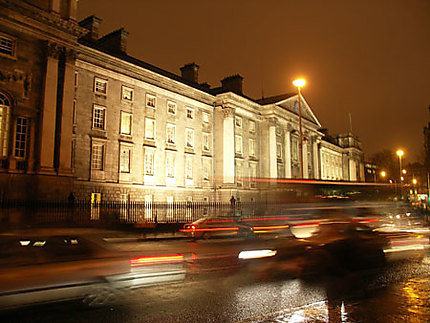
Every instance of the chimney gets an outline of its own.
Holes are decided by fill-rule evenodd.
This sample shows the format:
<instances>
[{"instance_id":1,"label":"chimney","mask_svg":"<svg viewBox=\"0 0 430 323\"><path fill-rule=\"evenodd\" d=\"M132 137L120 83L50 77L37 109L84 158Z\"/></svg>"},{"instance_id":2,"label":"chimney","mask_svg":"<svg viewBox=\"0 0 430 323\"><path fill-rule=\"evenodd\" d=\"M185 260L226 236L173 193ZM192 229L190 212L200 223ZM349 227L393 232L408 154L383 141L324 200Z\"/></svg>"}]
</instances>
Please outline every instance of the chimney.
<instances>
[{"instance_id":1,"label":"chimney","mask_svg":"<svg viewBox=\"0 0 430 323\"><path fill-rule=\"evenodd\" d=\"M238 74L224 78L221 82L222 84L222 88L226 90L231 91L237 94L243 94L242 91L242 85L243 77Z\"/></svg>"},{"instance_id":2,"label":"chimney","mask_svg":"<svg viewBox=\"0 0 430 323\"><path fill-rule=\"evenodd\" d=\"M193 62L194 63L187 64L180 68L182 78L186 80L194 83L198 83L198 74L199 66Z\"/></svg>"},{"instance_id":3,"label":"chimney","mask_svg":"<svg viewBox=\"0 0 430 323\"><path fill-rule=\"evenodd\" d=\"M117 51L125 53L126 52L127 38L129 34L124 28L121 28L108 34L99 39L98 42L101 46L109 50Z\"/></svg>"},{"instance_id":4,"label":"chimney","mask_svg":"<svg viewBox=\"0 0 430 323\"><path fill-rule=\"evenodd\" d=\"M99 30L100 24L102 20L96 16L92 15L79 22L79 25L84 28L90 31L83 38L87 40L94 41L96 41L99 37Z\"/></svg>"}]
</instances>

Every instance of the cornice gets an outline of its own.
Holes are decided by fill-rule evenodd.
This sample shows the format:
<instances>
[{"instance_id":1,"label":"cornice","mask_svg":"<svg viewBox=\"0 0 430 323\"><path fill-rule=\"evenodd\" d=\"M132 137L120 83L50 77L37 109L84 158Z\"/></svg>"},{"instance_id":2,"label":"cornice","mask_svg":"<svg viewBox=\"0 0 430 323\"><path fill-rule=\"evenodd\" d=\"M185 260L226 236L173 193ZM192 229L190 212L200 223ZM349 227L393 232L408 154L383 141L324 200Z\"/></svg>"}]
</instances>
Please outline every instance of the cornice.
<instances>
[{"instance_id":1,"label":"cornice","mask_svg":"<svg viewBox=\"0 0 430 323\"><path fill-rule=\"evenodd\" d=\"M53 27L58 30L60 30L78 38L83 36L89 31L84 28L80 26L75 20L62 18L61 16L53 14L37 8L31 5L21 1L0 0L0 6L13 11L19 15L22 15L27 22L29 18L41 23Z\"/></svg>"},{"instance_id":2,"label":"cornice","mask_svg":"<svg viewBox=\"0 0 430 323\"><path fill-rule=\"evenodd\" d=\"M143 67L139 66L116 57L81 44L78 45L77 59L85 64L89 64L106 70L111 71L142 82L147 83L158 88L160 88L200 102L204 104L213 106L215 99L213 95L194 88L165 76L159 74Z\"/></svg>"}]
</instances>

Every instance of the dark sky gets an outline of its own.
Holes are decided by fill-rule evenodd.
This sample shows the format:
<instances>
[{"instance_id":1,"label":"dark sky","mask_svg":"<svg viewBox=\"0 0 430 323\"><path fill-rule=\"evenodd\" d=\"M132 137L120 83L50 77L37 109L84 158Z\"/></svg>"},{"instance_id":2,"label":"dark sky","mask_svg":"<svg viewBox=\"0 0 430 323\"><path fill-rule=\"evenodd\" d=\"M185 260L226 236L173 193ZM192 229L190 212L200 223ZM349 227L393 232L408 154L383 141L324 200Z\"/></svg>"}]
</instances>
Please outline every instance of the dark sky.
<instances>
[{"instance_id":1,"label":"dark sky","mask_svg":"<svg viewBox=\"0 0 430 323\"><path fill-rule=\"evenodd\" d=\"M429 120L430 90L430 0L202 0L79 0L79 20L93 13L103 20L101 30L102 35L121 27L130 32L128 40L128 54L179 75L179 68L186 63L195 62L200 65L199 80L219 87L221 78L238 73L244 77L244 94L254 98L264 97L295 91L290 81L301 75L308 81L303 94L322 124L333 133L349 131L349 113L351 113L353 132L361 137L366 155L385 149L404 148L406 161L421 160L423 141L422 130Z\"/></svg>"}]
</instances>

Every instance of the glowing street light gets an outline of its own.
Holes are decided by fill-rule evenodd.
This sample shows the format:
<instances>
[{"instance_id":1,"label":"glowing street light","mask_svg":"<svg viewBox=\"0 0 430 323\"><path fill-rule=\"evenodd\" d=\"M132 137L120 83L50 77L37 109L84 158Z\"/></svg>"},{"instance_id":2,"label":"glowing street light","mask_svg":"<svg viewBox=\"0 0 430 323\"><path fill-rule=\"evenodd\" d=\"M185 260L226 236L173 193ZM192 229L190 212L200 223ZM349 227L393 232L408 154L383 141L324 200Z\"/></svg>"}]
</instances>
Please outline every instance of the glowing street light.
<instances>
[{"instance_id":1,"label":"glowing street light","mask_svg":"<svg viewBox=\"0 0 430 323\"><path fill-rule=\"evenodd\" d=\"M402 183L403 179L402 174L402 156L404 155L404 151L400 149L399 148L396 152L399 158L400 180L400 198L402 198Z\"/></svg>"},{"instance_id":2,"label":"glowing street light","mask_svg":"<svg viewBox=\"0 0 430 323\"><path fill-rule=\"evenodd\" d=\"M402 172L404 174L408 173L407 172L406 169L403 169Z\"/></svg>"},{"instance_id":3,"label":"glowing street light","mask_svg":"<svg viewBox=\"0 0 430 323\"><path fill-rule=\"evenodd\" d=\"M303 79L297 79L292 82L295 87L296 85L298 92L299 113L299 137L300 135L299 142L300 163L300 169L301 179L303 179L303 143L302 124L302 120L301 99L301 87L303 87L306 83L307 82Z\"/></svg>"},{"instance_id":4,"label":"glowing street light","mask_svg":"<svg viewBox=\"0 0 430 323\"><path fill-rule=\"evenodd\" d=\"M387 174L385 171L381 171L380 175L385 178Z\"/></svg>"},{"instance_id":5,"label":"glowing street light","mask_svg":"<svg viewBox=\"0 0 430 323\"><path fill-rule=\"evenodd\" d=\"M412 182L415 186L417 183L417 179L413 178Z\"/></svg>"}]
</instances>

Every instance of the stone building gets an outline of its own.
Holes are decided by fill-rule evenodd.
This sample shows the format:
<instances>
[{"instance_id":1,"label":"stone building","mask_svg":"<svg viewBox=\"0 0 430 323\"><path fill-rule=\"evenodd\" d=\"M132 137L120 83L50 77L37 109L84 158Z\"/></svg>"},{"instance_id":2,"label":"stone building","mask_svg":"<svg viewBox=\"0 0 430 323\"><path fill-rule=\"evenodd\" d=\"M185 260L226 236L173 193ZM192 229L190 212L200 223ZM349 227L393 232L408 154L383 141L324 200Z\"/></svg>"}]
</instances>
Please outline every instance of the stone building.
<instances>
[{"instance_id":1,"label":"stone building","mask_svg":"<svg viewBox=\"0 0 430 323\"><path fill-rule=\"evenodd\" d=\"M1 25L0 62L0 150L1 154L0 187L3 199L65 199L71 191L79 200L150 201L228 201L232 195L245 201L258 200L262 180L300 178L300 139L298 97L296 93L255 100L243 94L241 75L235 75L224 78L220 87L212 88L198 79L199 66L194 63L184 65L179 76L127 55L127 31L120 29L101 37L99 30L101 20L93 16L76 23L76 0L25 0L10 1L0 0ZM308 179L362 181L364 177L361 144L353 134L338 135L334 140L328 140L306 100L302 96L302 150L303 178Z\"/></svg>"}]
</instances>

